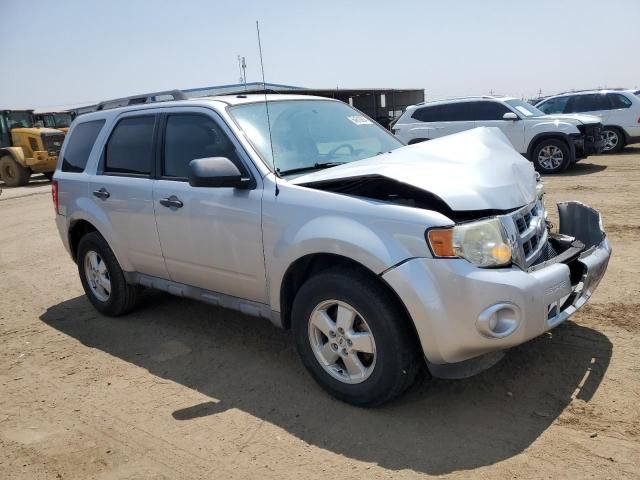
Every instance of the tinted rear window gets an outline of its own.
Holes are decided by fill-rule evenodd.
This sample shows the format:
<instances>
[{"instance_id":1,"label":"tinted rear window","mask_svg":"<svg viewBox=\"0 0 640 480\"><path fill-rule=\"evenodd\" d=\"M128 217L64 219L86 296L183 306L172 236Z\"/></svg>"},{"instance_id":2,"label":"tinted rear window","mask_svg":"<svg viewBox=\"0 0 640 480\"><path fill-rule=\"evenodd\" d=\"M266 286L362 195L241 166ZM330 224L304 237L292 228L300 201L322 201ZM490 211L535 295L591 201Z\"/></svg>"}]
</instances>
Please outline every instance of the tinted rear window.
<instances>
[{"instance_id":1,"label":"tinted rear window","mask_svg":"<svg viewBox=\"0 0 640 480\"><path fill-rule=\"evenodd\" d=\"M432 122L437 121L436 112L438 107L424 107L416 109L413 113L411 117L419 121L426 122Z\"/></svg>"},{"instance_id":2,"label":"tinted rear window","mask_svg":"<svg viewBox=\"0 0 640 480\"><path fill-rule=\"evenodd\" d=\"M98 135L105 123L105 120L96 120L78 124L73 130L68 140L64 155L61 170L66 172L82 173L85 169L90 153Z\"/></svg>"},{"instance_id":3,"label":"tinted rear window","mask_svg":"<svg viewBox=\"0 0 640 480\"><path fill-rule=\"evenodd\" d=\"M607 95L610 101L612 109L616 109L629 108L632 104L631 100L623 95L615 93L609 93Z\"/></svg>"},{"instance_id":4,"label":"tinted rear window","mask_svg":"<svg viewBox=\"0 0 640 480\"><path fill-rule=\"evenodd\" d=\"M117 124L112 133L106 148L104 173L119 173L145 175L150 175L153 156L153 137L155 121L155 116L142 116L123 119Z\"/></svg>"},{"instance_id":5,"label":"tinted rear window","mask_svg":"<svg viewBox=\"0 0 640 480\"><path fill-rule=\"evenodd\" d=\"M583 94L570 97L565 110L565 113L576 113L605 110L610 109L609 104L604 94Z\"/></svg>"}]
</instances>

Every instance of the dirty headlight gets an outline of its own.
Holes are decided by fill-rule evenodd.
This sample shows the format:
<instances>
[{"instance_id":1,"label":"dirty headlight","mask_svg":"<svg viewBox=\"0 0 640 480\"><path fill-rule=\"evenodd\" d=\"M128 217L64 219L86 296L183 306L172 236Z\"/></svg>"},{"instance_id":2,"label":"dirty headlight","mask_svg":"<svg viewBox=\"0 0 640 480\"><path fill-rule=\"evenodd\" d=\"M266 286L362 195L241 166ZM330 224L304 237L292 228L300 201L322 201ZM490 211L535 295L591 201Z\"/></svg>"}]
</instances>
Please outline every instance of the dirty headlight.
<instances>
[{"instance_id":1,"label":"dirty headlight","mask_svg":"<svg viewBox=\"0 0 640 480\"><path fill-rule=\"evenodd\" d=\"M511 249L505 237L504 231L501 222L496 218L474 222L457 225L453 228L441 229L432 229L427 232L427 239L435 257L460 257L480 267L506 266L511 262Z\"/></svg>"}]
</instances>

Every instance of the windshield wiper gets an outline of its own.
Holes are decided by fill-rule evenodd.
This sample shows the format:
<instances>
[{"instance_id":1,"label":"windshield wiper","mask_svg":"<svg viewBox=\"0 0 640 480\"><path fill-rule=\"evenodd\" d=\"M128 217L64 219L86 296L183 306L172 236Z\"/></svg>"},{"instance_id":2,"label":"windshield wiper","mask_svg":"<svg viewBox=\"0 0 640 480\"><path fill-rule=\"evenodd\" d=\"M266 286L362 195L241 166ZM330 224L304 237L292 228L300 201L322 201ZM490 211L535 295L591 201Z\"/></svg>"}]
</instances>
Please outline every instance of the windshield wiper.
<instances>
[{"instance_id":1,"label":"windshield wiper","mask_svg":"<svg viewBox=\"0 0 640 480\"><path fill-rule=\"evenodd\" d=\"M282 171L279 169L276 171L281 175L300 173L304 172L329 168L341 165L347 162L317 162L313 165L290 169Z\"/></svg>"}]
</instances>

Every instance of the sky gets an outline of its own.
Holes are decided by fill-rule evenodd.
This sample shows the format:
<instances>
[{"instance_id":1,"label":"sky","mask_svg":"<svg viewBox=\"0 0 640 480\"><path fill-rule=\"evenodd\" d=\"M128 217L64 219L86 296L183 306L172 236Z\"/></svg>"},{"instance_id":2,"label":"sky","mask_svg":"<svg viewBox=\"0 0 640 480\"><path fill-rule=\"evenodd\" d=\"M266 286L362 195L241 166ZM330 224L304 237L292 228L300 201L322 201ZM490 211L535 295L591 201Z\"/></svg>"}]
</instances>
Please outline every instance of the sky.
<instances>
[{"instance_id":1,"label":"sky","mask_svg":"<svg viewBox=\"0 0 640 480\"><path fill-rule=\"evenodd\" d=\"M394 1L362 0L272 0L268 1L160 0L0 0L0 108L31 108L43 111L93 104L101 100L175 88L183 89L239 82L237 55L246 56L248 81L261 81L255 21L260 21L266 82L320 88L424 88L428 99L493 92L527 98L574 89L614 87L640 88L640 0L523 1L505 0Z\"/></svg>"}]
</instances>

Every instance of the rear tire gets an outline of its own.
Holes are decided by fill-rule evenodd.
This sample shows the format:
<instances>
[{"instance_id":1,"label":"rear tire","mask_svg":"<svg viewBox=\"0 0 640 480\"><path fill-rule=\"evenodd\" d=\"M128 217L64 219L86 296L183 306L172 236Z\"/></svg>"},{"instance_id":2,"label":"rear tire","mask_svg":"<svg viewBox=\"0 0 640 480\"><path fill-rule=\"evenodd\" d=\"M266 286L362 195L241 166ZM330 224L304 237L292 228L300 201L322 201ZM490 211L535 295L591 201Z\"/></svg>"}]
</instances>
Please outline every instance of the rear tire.
<instances>
[{"instance_id":1,"label":"rear tire","mask_svg":"<svg viewBox=\"0 0 640 480\"><path fill-rule=\"evenodd\" d=\"M605 127L600 131L605 140L605 145L603 149L602 153L617 153L621 151L625 146L625 138L621 130L617 128L613 127Z\"/></svg>"},{"instance_id":2,"label":"rear tire","mask_svg":"<svg viewBox=\"0 0 640 480\"><path fill-rule=\"evenodd\" d=\"M532 158L535 170L542 174L554 174L564 171L572 162L568 145L563 140L553 139L543 139L534 148L532 154Z\"/></svg>"},{"instance_id":3,"label":"rear tire","mask_svg":"<svg viewBox=\"0 0 640 480\"><path fill-rule=\"evenodd\" d=\"M0 176L6 185L10 187L17 187L27 185L30 175L30 170L20 165L11 155L6 155L0 158Z\"/></svg>"},{"instance_id":4,"label":"rear tire","mask_svg":"<svg viewBox=\"0 0 640 480\"><path fill-rule=\"evenodd\" d=\"M77 261L79 274L85 293L95 308L100 312L109 316L119 316L129 312L136 306L138 297L139 287L135 285L131 285L126 282L123 272L113 252L104 238L96 232L90 232L81 238L78 248Z\"/></svg>"},{"instance_id":5,"label":"rear tire","mask_svg":"<svg viewBox=\"0 0 640 480\"><path fill-rule=\"evenodd\" d=\"M414 381L420 369L421 357L419 346L405 313L398 307L388 291L374 279L356 270L337 268L317 274L305 282L295 297L292 312L292 326L298 352L305 366L316 381L333 396L352 405L367 407L376 406L391 400L405 391Z\"/></svg>"}]
</instances>

